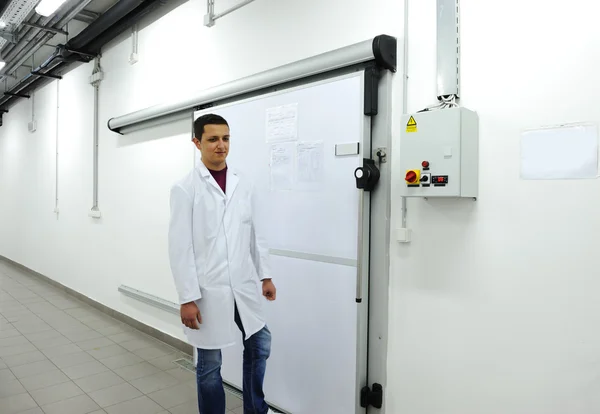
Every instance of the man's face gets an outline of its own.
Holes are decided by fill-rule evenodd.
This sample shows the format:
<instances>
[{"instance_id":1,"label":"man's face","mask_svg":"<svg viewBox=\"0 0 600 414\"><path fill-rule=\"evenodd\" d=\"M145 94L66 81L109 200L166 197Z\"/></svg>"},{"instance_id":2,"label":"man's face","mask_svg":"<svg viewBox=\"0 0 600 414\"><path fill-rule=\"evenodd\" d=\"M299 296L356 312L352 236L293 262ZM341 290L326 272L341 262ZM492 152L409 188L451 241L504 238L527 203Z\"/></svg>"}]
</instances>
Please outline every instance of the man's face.
<instances>
[{"instance_id":1,"label":"man's face","mask_svg":"<svg viewBox=\"0 0 600 414\"><path fill-rule=\"evenodd\" d=\"M203 161L208 167L215 168L221 168L225 166L225 161L228 154L230 133L228 125L211 125L213 124L204 126L204 132L200 140L196 138L193 140L197 147L201 152Z\"/></svg>"}]
</instances>

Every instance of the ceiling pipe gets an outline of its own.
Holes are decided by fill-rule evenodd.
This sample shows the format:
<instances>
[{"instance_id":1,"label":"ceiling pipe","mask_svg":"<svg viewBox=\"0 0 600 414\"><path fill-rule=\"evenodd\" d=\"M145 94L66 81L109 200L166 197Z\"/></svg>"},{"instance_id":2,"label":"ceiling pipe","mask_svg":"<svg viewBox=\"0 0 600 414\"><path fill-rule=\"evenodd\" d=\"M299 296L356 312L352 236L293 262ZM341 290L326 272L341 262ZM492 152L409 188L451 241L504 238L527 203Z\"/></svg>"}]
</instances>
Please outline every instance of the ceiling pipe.
<instances>
[{"instance_id":1,"label":"ceiling pipe","mask_svg":"<svg viewBox=\"0 0 600 414\"><path fill-rule=\"evenodd\" d=\"M154 0L152 1L148 1L114 25L111 30L104 33L81 49L83 51L90 54L98 54L103 46L121 34L141 21L145 17L159 8L167 4L169 0Z\"/></svg>"},{"instance_id":2,"label":"ceiling pipe","mask_svg":"<svg viewBox=\"0 0 600 414\"><path fill-rule=\"evenodd\" d=\"M37 41L29 41L22 45L20 50L15 53L4 56L4 60L11 63L7 64L3 70L3 73L9 73L20 66L31 57L32 54L54 37L54 33L42 33L42 34ZM75 2L75 5L70 8L66 9L66 13L59 18L55 26L60 28L64 26L85 8L92 0L82 0L84 1ZM21 39L23 40L16 45L18 45L23 41L28 39ZM42 31L38 29L31 29L36 30L40 32ZM10 51L13 52L14 48Z\"/></svg>"},{"instance_id":3,"label":"ceiling pipe","mask_svg":"<svg viewBox=\"0 0 600 414\"><path fill-rule=\"evenodd\" d=\"M86 31L89 27L84 30L65 45L59 45L53 53L38 67L32 70L33 73L56 75L64 70L71 64L77 61L91 61L91 56L100 52L101 47L112 40L156 9L168 3L168 0L146 0L136 8L124 15L113 14L113 21L104 20L103 25L93 28L100 36L90 39ZM15 94L26 94L51 81L31 73L26 76L8 92ZM0 98L0 106L7 107L20 98L11 96ZM81 39L89 39L89 43L83 44ZM73 44L80 46L76 51Z\"/></svg>"},{"instance_id":4,"label":"ceiling pipe","mask_svg":"<svg viewBox=\"0 0 600 414\"><path fill-rule=\"evenodd\" d=\"M82 10L78 15L74 17L74 20L80 21L89 24L96 20L100 15L100 14L93 12L85 10Z\"/></svg>"},{"instance_id":5,"label":"ceiling pipe","mask_svg":"<svg viewBox=\"0 0 600 414\"><path fill-rule=\"evenodd\" d=\"M9 4L10 4L11 0L0 0L0 16L3 14Z\"/></svg>"},{"instance_id":6,"label":"ceiling pipe","mask_svg":"<svg viewBox=\"0 0 600 414\"><path fill-rule=\"evenodd\" d=\"M68 42L71 48L76 49L80 49L85 45L89 43L107 30L118 21L144 3L149 1L141 0L121 0L104 13L77 36Z\"/></svg>"},{"instance_id":7,"label":"ceiling pipe","mask_svg":"<svg viewBox=\"0 0 600 414\"><path fill-rule=\"evenodd\" d=\"M15 44L6 46L3 51L2 56L5 61L9 61L14 60L15 56L27 45L35 40L37 35L44 34L40 28L21 27L17 34L18 39L21 39ZM72 0L63 4L51 15L46 17L40 16L34 12L32 16L29 20L29 23L33 23L42 26L53 26L59 22L63 16L69 13L69 11L76 7L80 4L81 0ZM57 27L62 29L62 26Z\"/></svg>"}]
</instances>

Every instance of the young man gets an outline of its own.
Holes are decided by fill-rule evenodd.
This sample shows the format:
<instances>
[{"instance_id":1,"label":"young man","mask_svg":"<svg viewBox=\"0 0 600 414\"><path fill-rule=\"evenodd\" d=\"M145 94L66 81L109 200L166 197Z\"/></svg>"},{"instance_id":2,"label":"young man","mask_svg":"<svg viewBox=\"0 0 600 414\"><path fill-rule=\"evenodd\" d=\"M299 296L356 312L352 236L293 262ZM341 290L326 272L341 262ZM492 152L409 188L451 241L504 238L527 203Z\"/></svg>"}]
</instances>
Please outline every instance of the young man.
<instances>
[{"instance_id":1,"label":"young man","mask_svg":"<svg viewBox=\"0 0 600 414\"><path fill-rule=\"evenodd\" d=\"M243 359L244 414L266 414L271 412L264 400L263 383L267 360L270 354L271 336L261 312L261 297L257 282L262 280L262 294L270 301L276 300L276 289L270 278L268 262L268 250L255 220L252 185L241 175L228 167L226 161L230 144L230 131L226 120L217 115L209 114L197 119L194 124L194 143L203 158L201 164L172 188L170 197L171 211L169 234L169 251L171 267L181 306L181 320L190 343L197 348L197 371L199 414L225 414L225 395L221 376L222 348L234 345L239 335L237 328L242 332L244 348Z\"/></svg>"}]
</instances>

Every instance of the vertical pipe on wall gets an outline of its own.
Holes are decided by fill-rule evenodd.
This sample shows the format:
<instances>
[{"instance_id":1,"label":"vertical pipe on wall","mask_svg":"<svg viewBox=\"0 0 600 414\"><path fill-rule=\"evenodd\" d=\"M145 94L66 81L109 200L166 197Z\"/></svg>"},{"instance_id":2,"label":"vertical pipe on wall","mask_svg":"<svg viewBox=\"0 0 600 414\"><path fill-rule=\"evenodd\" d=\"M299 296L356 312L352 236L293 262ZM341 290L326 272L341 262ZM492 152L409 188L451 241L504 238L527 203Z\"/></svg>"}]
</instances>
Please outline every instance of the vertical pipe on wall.
<instances>
[{"instance_id":1,"label":"vertical pipe on wall","mask_svg":"<svg viewBox=\"0 0 600 414\"><path fill-rule=\"evenodd\" d=\"M99 84L94 84L94 104L93 109L94 113L93 120L93 150L94 154L93 163L93 203L92 210L97 212L98 208L98 131L99 93Z\"/></svg>"},{"instance_id":2,"label":"vertical pipe on wall","mask_svg":"<svg viewBox=\"0 0 600 414\"><path fill-rule=\"evenodd\" d=\"M443 97L454 96L458 98L460 95L460 48L459 25L459 0L437 0L437 86L438 90L437 94L439 98Z\"/></svg>"},{"instance_id":3,"label":"vertical pipe on wall","mask_svg":"<svg viewBox=\"0 0 600 414\"><path fill-rule=\"evenodd\" d=\"M54 213L58 215L59 213L59 106L59 94L60 90L59 88L60 82L58 79L56 82L56 100L55 139L55 206Z\"/></svg>"},{"instance_id":4,"label":"vertical pipe on wall","mask_svg":"<svg viewBox=\"0 0 600 414\"><path fill-rule=\"evenodd\" d=\"M34 132L36 130L35 119L35 90L33 90L31 94L31 127L29 128L30 132ZM35 66L35 54L32 54L32 68L36 67Z\"/></svg>"},{"instance_id":5,"label":"vertical pipe on wall","mask_svg":"<svg viewBox=\"0 0 600 414\"><path fill-rule=\"evenodd\" d=\"M99 188L99 161L98 163L99 155L99 90L100 84L103 78L103 73L100 64L100 56L95 59L94 69L90 78L90 83L94 89L93 106L93 205L89 214L90 217L95 218L101 218L101 213L99 207L98 186Z\"/></svg>"},{"instance_id":6,"label":"vertical pipe on wall","mask_svg":"<svg viewBox=\"0 0 600 414\"><path fill-rule=\"evenodd\" d=\"M132 28L132 51L130 55L129 62L132 65L138 62L138 57L139 29L137 24L135 24Z\"/></svg>"}]
</instances>

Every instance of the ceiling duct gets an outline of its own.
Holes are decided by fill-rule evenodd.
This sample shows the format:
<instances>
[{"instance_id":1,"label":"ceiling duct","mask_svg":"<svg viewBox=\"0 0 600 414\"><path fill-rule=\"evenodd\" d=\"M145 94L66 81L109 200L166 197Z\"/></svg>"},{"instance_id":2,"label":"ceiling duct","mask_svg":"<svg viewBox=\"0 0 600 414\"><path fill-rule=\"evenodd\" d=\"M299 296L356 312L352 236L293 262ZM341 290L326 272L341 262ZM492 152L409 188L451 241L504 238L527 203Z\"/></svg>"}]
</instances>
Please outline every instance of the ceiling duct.
<instances>
[{"instance_id":1,"label":"ceiling duct","mask_svg":"<svg viewBox=\"0 0 600 414\"><path fill-rule=\"evenodd\" d=\"M75 62L87 62L100 52L101 48L126 30L136 24L143 18L156 9L166 4L169 0L121 0L78 35L64 45L58 45L53 53L38 67L32 70L32 73L26 76L12 88L8 92L12 94L24 95L56 78L60 78L59 74L69 65ZM0 99L0 113L14 104L19 96L5 96Z\"/></svg>"},{"instance_id":2,"label":"ceiling duct","mask_svg":"<svg viewBox=\"0 0 600 414\"><path fill-rule=\"evenodd\" d=\"M3 75L10 73L23 64L41 47L54 37L54 33L50 32L46 32L38 28L25 27L16 35L20 39L16 45L13 46L7 45L2 52L2 59L8 63L2 71ZM60 29L79 14L92 0L71 0L61 6L54 16L44 18L40 16L33 18L28 22L43 26Z\"/></svg>"}]
</instances>

